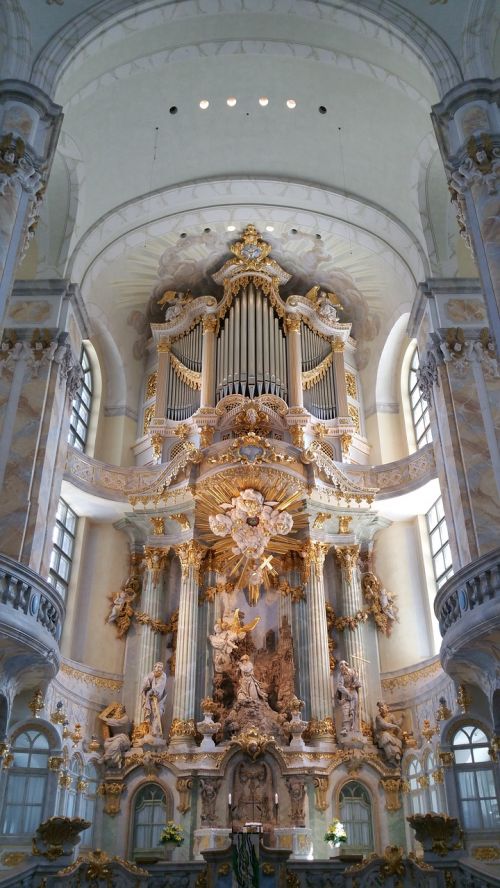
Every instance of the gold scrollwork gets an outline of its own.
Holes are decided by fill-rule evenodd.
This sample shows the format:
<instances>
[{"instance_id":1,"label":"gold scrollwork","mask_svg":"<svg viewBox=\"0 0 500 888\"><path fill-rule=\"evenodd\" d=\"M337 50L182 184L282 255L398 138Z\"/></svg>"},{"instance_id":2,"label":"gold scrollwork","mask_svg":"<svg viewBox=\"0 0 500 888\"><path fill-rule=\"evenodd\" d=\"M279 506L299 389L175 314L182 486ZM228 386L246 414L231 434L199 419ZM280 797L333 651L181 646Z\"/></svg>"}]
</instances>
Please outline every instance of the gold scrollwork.
<instances>
[{"instance_id":1,"label":"gold scrollwork","mask_svg":"<svg viewBox=\"0 0 500 888\"><path fill-rule=\"evenodd\" d=\"M358 399L356 377L353 373L346 369L345 373L346 387L348 396L356 400Z\"/></svg>"},{"instance_id":2,"label":"gold scrollwork","mask_svg":"<svg viewBox=\"0 0 500 888\"><path fill-rule=\"evenodd\" d=\"M145 394L146 400L156 396L157 386L157 372L156 370L148 376L146 385L146 389Z\"/></svg>"}]
</instances>

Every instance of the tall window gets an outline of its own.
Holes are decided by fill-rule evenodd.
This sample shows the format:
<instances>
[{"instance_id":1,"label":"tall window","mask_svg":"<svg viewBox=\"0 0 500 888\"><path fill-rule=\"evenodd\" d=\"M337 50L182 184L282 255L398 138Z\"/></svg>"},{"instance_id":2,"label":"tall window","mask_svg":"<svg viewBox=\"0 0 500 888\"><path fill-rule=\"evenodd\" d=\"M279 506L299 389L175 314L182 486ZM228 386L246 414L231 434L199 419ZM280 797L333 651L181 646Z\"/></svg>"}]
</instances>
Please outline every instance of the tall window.
<instances>
[{"instance_id":1,"label":"tall window","mask_svg":"<svg viewBox=\"0 0 500 888\"><path fill-rule=\"evenodd\" d=\"M141 852L153 850L158 848L161 832L167 820L167 809L165 793L158 784L151 783L146 785L139 790L135 798L133 824L133 852L135 856Z\"/></svg>"},{"instance_id":2,"label":"tall window","mask_svg":"<svg viewBox=\"0 0 500 888\"><path fill-rule=\"evenodd\" d=\"M489 757L488 750L489 745L487 737L480 728L471 725L462 727L454 736L453 745L455 760L455 769L463 826L467 829L494 829L498 833L500 829L500 818L498 797L495 786L494 774Z\"/></svg>"},{"instance_id":3,"label":"tall window","mask_svg":"<svg viewBox=\"0 0 500 888\"><path fill-rule=\"evenodd\" d=\"M409 396L417 448L420 449L428 443L432 441L432 436L430 426L430 417L429 406L421 394L418 382L419 359L418 348L415 347L410 366L409 377Z\"/></svg>"},{"instance_id":4,"label":"tall window","mask_svg":"<svg viewBox=\"0 0 500 888\"><path fill-rule=\"evenodd\" d=\"M68 591L76 533L77 515L61 497L59 501L53 537L53 545L49 573L49 581L64 599Z\"/></svg>"},{"instance_id":5,"label":"tall window","mask_svg":"<svg viewBox=\"0 0 500 888\"><path fill-rule=\"evenodd\" d=\"M83 796L82 803L80 810L80 816L91 823L90 827L81 833L81 843L83 847L93 847L93 835L95 824L95 814L98 785L98 773L96 767L92 762L88 762L85 768L85 781L86 785Z\"/></svg>"},{"instance_id":6,"label":"tall window","mask_svg":"<svg viewBox=\"0 0 500 888\"><path fill-rule=\"evenodd\" d=\"M453 576L453 571L451 553L449 542L449 535L444 512L442 498L440 495L426 515L427 525L430 543L435 578L437 589L440 589L449 577Z\"/></svg>"},{"instance_id":7,"label":"tall window","mask_svg":"<svg viewBox=\"0 0 500 888\"><path fill-rule=\"evenodd\" d=\"M429 810L426 805L425 792L422 783L423 771L421 763L416 757L409 762L407 773L409 788L409 801L412 814L422 814Z\"/></svg>"},{"instance_id":8,"label":"tall window","mask_svg":"<svg viewBox=\"0 0 500 888\"><path fill-rule=\"evenodd\" d=\"M364 786L356 781L350 781L343 786L340 793L340 820L344 825L347 835L347 849L362 852L373 851L373 836L371 806L369 795Z\"/></svg>"},{"instance_id":9,"label":"tall window","mask_svg":"<svg viewBox=\"0 0 500 888\"><path fill-rule=\"evenodd\" d=\"M417 758L413 758L408 762L407 773L409 808L413 814L419 813L424 814L430 812L441 812L445 807L441 783L442 775L437 765L434 753L429 751L422 762Z\"/></svg>"},{"instance_id":10,"label":"tall window","mask_svg":"<svg viewBox=\"0 0 500 888\"><path fill-rule=\"evenodd\" d=\"M83 381L80 389L73 402L70 420L70 428L68 438L68 443L81 451L85 451L90 419L92 395L92 373L87 351L83 345L82 347L80 362L83 373Z\"/></svg>"},{"instance_id":11,"label":"tall window","mask_svg":"<svg viewBox=\"0 0 500 888\"><path fill-rule=\"evenodd\" d=\"M14 757L12 764L7 774L6 796L1 831L3 835L31 836L43 819L43 809L48 772L49 743L45 735L37 730L31 729L18 734L14 740L11 751Z\"/></svg>"}]
</instances>

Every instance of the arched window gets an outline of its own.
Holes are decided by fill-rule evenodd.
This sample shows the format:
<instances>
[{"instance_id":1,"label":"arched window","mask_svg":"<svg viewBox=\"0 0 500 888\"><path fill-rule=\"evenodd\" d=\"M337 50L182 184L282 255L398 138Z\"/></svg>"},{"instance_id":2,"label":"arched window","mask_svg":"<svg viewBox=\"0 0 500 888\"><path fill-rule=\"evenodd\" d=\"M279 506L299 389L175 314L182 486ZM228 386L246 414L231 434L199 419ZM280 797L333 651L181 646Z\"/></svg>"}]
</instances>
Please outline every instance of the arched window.
<instances>
[{"instance_id":1,"label":"arched window","mask_svg":"<svg viewBox=\"0 0 500 888\"><path fill-rule=\"evenodd\" d=\"M82 344L80 360L81 367L83 372L83 379L81 387L72 404L68 442L75 448L84 452L87 440L90 420L93 386L92 372L89 357L87 351Z\"/></svg>"},{"instance_id":2,"label":"arched window","mask_svg":"<svg viewBox=\"0 0 500 888\"><path fill-rule=\"evenodd\" d=\"M13 762L7 774L7 781L1 833L5 835L31 836L43 819L43 810L48 774L49 743L47 738L41 731L30 729L17 735L13 741L11 751L13 755Z\"/></svg>"},{"instance_id":3,"label":"arched window","mask_svg":"<svg viewBox=\"0 0 500 888\"><path fill-rule=\"evenodd\" d=\"M500 818L498 800L493 771L488 753L489 743L485 734L479 727L468 725L458 730L453 739L453 746L455 758L455 770L459 801L461 807L463 826L467 829L491 829L500 830Z\"/></svg>"},{"instance_id":4,"label":"arched window","mask_svg":"<svg viewBox=\"0 0 500 888\"><path fill-rule=\"evenodd\" d=\"M60 594L64 599L68 591L70 579L77 526L78 516L64 500L60 497L56 517L56 521L53 533L53 542L48 581Z\"/></svg>"},{"instance_id":5,"label":"arched window","mask_svg":"<svg viewBox=\"0 0 500 888\"><path fill-rule=\"evenodd\" d=\"M95 818L96 804L98 785L98 773L95 764L89 761L85 767L85 787L83 791L83 797L81 801L80 812L80 816L91 823L90 827L82 833L81 843L83 847L93 847L93 835L95 823Z\"/></svg>"},{"instance_id":6,"label":"arched window","mask_svg":"<svg viewBox=\"0 0 500 888\"><path fill-rule=\"evenodd\" d=\"M429 407L426 401L422 396L418 382L419 358L418 349L416 346L411 359L408 381L408 391L417 449L421 448L433 440L430 427L430 416Z\"/></svg>"},{"instance_id":7,"label":"arched window","mask_svg":"<svg viewBox=\"0 0 500 888\"><path fill-rule=\"evenodd\" d=\"M444 511L443 501L440 495L426 514L427 525L431 550L436 586L438 590L443 586L447 579L453 575L453 570L451 552L449 541L449 534Z\"/></svg>"},{"instance_id":8,"label":"arched window","mask_svg":"<svg viewBox=\"0 0 500 888\"><path fill-rule=\"evenodd\" d=\"M371 805L369 794L363 785L356 781L350 781L343 786L340 793L340 820L344 825L347 835L347 849L365 853L373 850L373 835Z\"/></svg>"},{"instance_id":9,"label":"arched window","mask_svg":"<svg viewBox=\"0 0 500 888\"><path fill-rule=\"evenodd\" d=\"M413 758L409 763L407 772L407 776L409 787L409 802L412 814L425 813L426 809L425 794L422 784L423 771L421 763L417 758Z\"/></svg>"},{"instance_id":10,"label":"arched window","mask_svg":"<svg viewBox=\"0 0 500 888\"><path fill-rule=\"evenodd\" d=\"M142 787L138 792L135 798L133 812L133 853L135 857L141 853L158 849L161 832L167 820L167 807L165 791L156 783L149 783Z\"/></svg>"}]
</instances>

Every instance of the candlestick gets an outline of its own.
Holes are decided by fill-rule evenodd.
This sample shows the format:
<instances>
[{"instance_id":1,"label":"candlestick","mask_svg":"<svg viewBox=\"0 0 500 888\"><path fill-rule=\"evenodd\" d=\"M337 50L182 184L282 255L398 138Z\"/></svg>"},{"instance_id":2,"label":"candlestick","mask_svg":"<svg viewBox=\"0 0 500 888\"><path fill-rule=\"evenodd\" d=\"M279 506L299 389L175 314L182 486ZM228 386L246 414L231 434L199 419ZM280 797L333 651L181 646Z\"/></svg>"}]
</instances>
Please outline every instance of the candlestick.
<instances>
[{"instance_id":1,"label":"candlestick","mask_svg":"<svg viewBox=\"0 0 500 888\"><path fill-rule=\"evenodd\" d=\"M278 806L279 802L278 796L278 792L277 794L276 792L274 798L275 806Z\"/></svg>"},{"instance_id":2,"label":"candlestick","mask_svg":"<svg viewBox=\"0 0 500 888\"><path fill-rule=\"evenodd\" d=\"M229 807L231 807L232 801L232 796L230 792L228 795L228 803Z\"/></svg>"}]
</instances>

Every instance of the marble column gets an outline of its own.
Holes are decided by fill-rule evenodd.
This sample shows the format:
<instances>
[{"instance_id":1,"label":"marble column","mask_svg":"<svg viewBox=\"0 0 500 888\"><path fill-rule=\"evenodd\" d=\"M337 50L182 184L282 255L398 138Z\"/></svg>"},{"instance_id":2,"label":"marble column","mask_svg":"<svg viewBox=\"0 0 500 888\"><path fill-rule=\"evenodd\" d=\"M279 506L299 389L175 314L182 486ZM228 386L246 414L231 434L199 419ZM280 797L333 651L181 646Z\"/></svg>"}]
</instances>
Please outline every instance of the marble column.
<instances>
[{"instance_id":1,"label":"marble column","mask_svg":"<svg viewBox=\"0 0 500 888\"><path fill-rule=\"evenodd\" d=\"M6 303L11 291L17 264L26 244L33 235L38 217L40 204L55 150L62 120L62 109L38 88L31 84L14 80L4 80L0 87L0 322L4 318Z\"/></svg>"},{"instance_id":2,"label":"marble column","mask_svg":"<svg viewBox=\"0 0 500 888\"><path fill-rule=\"evenodd\" d=\"M288 599L291 603L292 618L291 620L294 649L296 694L306 704L302 716L307 719L311 718L310 704L309 659L310 654L309 631L307 612L308 605L304 593L300 595L301 583L300 570L296 565L290 574L290 586L297 591L294 598L292 592ZM294 560L298 556L294 555Z\"/></svg>"},{"instance_id":3,"label":"marble column","mask_svg":"<svg viewBox=\"0 0 500 888\"><path fill-rule=\"evenodd\" d=\"M196 686L196 666L198 651L198 619L199 575L201 563L207 550L194 539L174 547L181 564L182 577L180 595L174 693L172 723L170 734L170 746L190 747L194 745L196 706L195 694Z\"/></svg>"},{"instance_id":4,"label":"marble column","mask_svg":"<svg viewBox=\"0 0 500 888\"><path fill-rule=\"evenodd\" d=\"M482 292L476 281L455 279L434 279L422 284L410 320L409 333L417 338L420 360L420 388L430 407L431 425L437 469L448 527L453 565L455 571L469 562L495 548L499 542L497 528L500 522L500 458L498 434L500 423L500 376L498 356L487 322L488 318Z\"/></svg>"},{"instance_id":5,"label":"marble column","mask_svg":"<svg viewBox=\"0 0 500 888\"><path fill-rule=\"evenodd\" d=\"M81 338L87 334L86 326L79 327L81 315L75 302L77 295L66 282L51 282L41 285L37 282L30 286L17 284L10 297L7 309L8 326L4 330L0 348L0 523L3 552L47 577L52 547L52 535L65 462L71 403L81 383L81 371L79 357ZM47 318L45 328L40 332L39 311ZM22 321L16 321L19 305L23 310ZM72 339L64 328L72 329Z\"/></svg>"},{"instance_id":6,"label":"marble column","mask_svg":"<svg viewBox=\"0 0 500 888\"><path fill-rule=\"evenodd\" d=\"M323 571L324 561L329 548L329 543L309 540L303 550L306 580L305 589L309 650L310 732L312 741L334 743L335 733L332 715L332 690L329 659L328 637L326 619L324 580Z\"/></svg>"},{"instance_id":7,"label":"marble column","mask_svg":"<svg viewBox=\"0 0 500 888\"><path fill-rule=\"evenodd\" d=\"M463 235L474 253L487 308L491 333L499 352L500 348L500 206L500 109L498 103L499 82L482 78L457 85L433 108L432 118L445 168L448 176L451 196L456 208L459 226Z\"/></svg>"},{"instance_id":8,"label":"marble column","mask_svg":"<svg viewBox=\"0 0 500 888\"><path fill-rule=\"evenodd\" d=\"M216 344L215 333L218 321L216 315L205 315L203 319L202 364L202 374L200 398L200 408L213 408L215 405L215 384Z\"/></svg>"},{"instance_id":9,"label":"marble column","mask_svg":"<svg viewBox=\"0 0 500 888\"><path fill-rule=\"evenodd\" d=\"M287 356L288 360L288 380L289 408L303 408L302 369L302 358L301 335L300 329L301 323L300 318L295 316L287 316L285 323L285 327L287 332L288 352Z\"/></svg>"},{"instance_id":10,"label":"marble column","mask_svg":"<svg viewBox=\"0 0 500 888\"><path fill-rule=\"evenodd\" d=\"M158 352L158 365L155 409L155 418L163 419L166 416L168 383L171 370L170 363L170 356L171 344L169 339L162 339L158 344L157 348Z\"/></svg>"},{"instance_id":11,"label":"marble column","mask_svg":"<svg viewBox=\"0 0 500 888\"><path fill-rule=\"evenodd\" d=\"M345 659L350 667L355 669L359 676L361 686L359 697L360 725L362 721L369 725L376 712L376 701L381 699L381 691L378 662L369 663L367 654L372 645L368 644L368 633L376 631L372 626L361 621L352 629L346 628L342 635ZM364 606L358 562L360 548L358 544L334 545L335 558L341 569L340 616L353 617L361 611Z\"/></svg>"},{"instance_id":12,"label":"marble column","mask_svg":"<svg viewBox=\"0 0 500 888\"><path fill-rule=\"evenodd\" d=\"M162 617L163 585L169 547L144 546L144 560L145 566L143 575L142 594L140 605L140 611L152 620L159 621ZM162 636L149 625L145 623L141 626L137 657L137 674L139 678L139 692L137 696L136 709L134 719L135 724L139 725L143 722L141 686L144 679L152 670L155 663L161 661Z\"/></svg>"}]
</instances>

